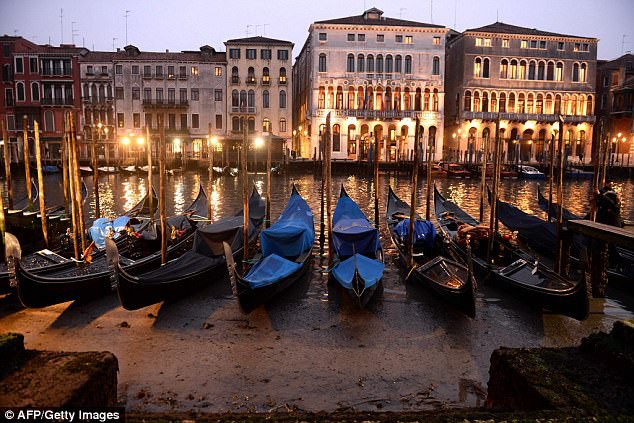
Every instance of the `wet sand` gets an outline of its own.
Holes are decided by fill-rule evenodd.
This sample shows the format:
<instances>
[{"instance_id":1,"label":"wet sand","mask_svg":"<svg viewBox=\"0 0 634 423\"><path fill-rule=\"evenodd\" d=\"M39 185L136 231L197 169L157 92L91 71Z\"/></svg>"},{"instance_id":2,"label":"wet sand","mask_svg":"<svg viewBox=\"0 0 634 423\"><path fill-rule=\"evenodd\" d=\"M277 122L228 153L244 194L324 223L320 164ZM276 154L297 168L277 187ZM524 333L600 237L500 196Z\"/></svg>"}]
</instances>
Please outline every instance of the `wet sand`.
<instances>
[{"instance_id":1,"label":"wet sand","mask_svg":"<svg viewBox=\"0 0 634 423\"><path fill-rule=\"evenodd\" d=\"M472 319L451 308L423 288L402 283L388 286L367 310L360 310L333 286L328 285L326 276L313 272L308 278L265 307L260 308L247 317L241 313L225 277L216 281L206 290L174 302L159 304L131 312L121 308L115 295L83 303L72 302L41 309L22 309L15 295L0 297L0 330L24 333L26 348L71 351L112 351L119 360L119 402L132 412L202 412L206 413L288 411L413 411L481 406L486 396L490 354L497 347L569 346L578 344L582 337L599 330L608 331L615 320L633 316L612 300L592 300L592 311L588 320L581 322L532 308L497 287L481 285L478 293L476 318ZM388 263L388 273L398 273L394 264ZM398 280L398 274L392 274L387 280ZM316 257L314 268L322 263Z\"/></svg>"}]
</instances>

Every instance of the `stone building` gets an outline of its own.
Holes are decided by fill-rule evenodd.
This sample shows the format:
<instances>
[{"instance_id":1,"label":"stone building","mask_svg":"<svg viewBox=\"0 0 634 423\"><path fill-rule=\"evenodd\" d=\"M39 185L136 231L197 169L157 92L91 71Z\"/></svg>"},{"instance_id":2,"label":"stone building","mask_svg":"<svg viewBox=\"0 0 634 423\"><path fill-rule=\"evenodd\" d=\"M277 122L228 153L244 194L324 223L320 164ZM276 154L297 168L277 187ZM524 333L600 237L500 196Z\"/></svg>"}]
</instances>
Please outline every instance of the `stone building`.
<instances>
[{"instance_id":1,"label":"stone building","mask_svg":"<svg viewBox=\"0 0 634 423\"><path fill-rule=\"evenodd\" d=\"M319 157L320 135L324 128L327 115L331 113L332 157L336 159L368 160L372 137L379 137L379 157L382 162L409 158L413 149L416 117L420 117L424 144L431 137L438 159L442 150L444 109L445 42L448 29L442 26L386 17L380 9L372 8L360 15L314 22L309 28L309 35L297 58L293 69L294 89L294 132L293 149L299 157Z\"/></svg>"},{"instance_id":2,"label":"stone building","mask_svg":"<svg viewBox=\"0 0 634 423\"><path fill-rule=\"evenodd\" d=\"M227 114L230 127L228 134L229 161L236 163L243 140L243 123L247 123L250 143L248 159L250 162L256 160L257 148L263 151L257 162L265 160L264 148L260 148L253 141L260 139L264 142L270 138L272 149L272 160L283 161L287 146L291 139L292 106L293 102L291 89L292 51L294 44L288 41L273 39L261 36L245 38L228 40L225 44L227 53L227 71L231 73L227 78Z\"/></svg>"},{"instance_id":3,"label":"stone building","mask_svg":"<svg viewBox=\"0 0 634 423\"><path fill-rule=\"evenodd\" d=\"M603 61L598 64L596 84L597 90L597 103L596 112L597 120L600 130L595 131L593 157L595 157L600 138L610 141L609 150L611 154L611 163L626 165L634 164L634 121L633 117L634 101L634 55L626 54L612 61Z\"/></svg>"},{"instance_id":4,"label":"stone building","mask_svg":"<svg viewBox=\"0 0 634 423\"><path fill-rule=\"evenodd\" d=\"M63 44L58 47L36 44L23 38L4 35L0 37L0 65L2 69L2 88L0 92L0 115L4 119L8 137L12 162L22 161L23 155L23 117L27 116L31 158L34 158L33 135L34 121L38 121L44 159L51 161L60 160L60 148L64 133L64 116L67 111L73 112L77 123L80 110L79 69L78 58L85 49Z\"/></svg>"},{"instance_id":5,"label":"stone building","mask_svg":"<svg viewBox=\"0 0 634 423\"><path fill-rule=\"evenodd\" d=\"M550 141L559 127L559 115L564 119L564 139L569 160L589 161L594 122L597 39L593 38L559 34L497 22L480 28L469 29L449 40L447 48L447 99L445 126L446 141L444 155L445 159L472 162L481 159L484 141L495 137L495 121L499 117L505 160L513 162L540 162L546 159Z\"/></svg>"}]
</instances>

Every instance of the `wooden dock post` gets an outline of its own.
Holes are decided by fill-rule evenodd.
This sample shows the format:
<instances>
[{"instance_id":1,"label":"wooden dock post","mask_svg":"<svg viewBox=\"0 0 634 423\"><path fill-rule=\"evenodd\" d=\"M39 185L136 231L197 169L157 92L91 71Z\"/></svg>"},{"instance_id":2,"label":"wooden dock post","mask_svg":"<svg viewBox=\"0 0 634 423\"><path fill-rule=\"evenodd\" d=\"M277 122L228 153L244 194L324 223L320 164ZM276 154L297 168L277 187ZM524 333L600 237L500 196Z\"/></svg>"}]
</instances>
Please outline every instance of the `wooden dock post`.
<instances>
[{"instance_id":1,"label":"wooden dock post","mask_svg":"<svg viewBox=\"0 0 634 423\"><path fill-rule=\"evenodd\" d=\"M416 121L414 144L413 165L411 179L412 177L410 203L410 214L409 229L407 241L407 254L408 266L413 266L414 244L414 225L416 210L416 195L418 180L418 161L420 146L420 120L417 116Z\"/></svg>"},{"instance_id":2,"label":"wooden dock post","mask_svg":"<svg viewBox=\"0 0 634 423\"><path fill-rule=\"evenodd\" d=\"M25 178L26 188L28 200L28 207L29 211L33 211L32 187L31 183L30 160L30 156L28 136L28 119L27 115L23 115L23 141L24 149L23 154L24 158Z\"/></svg>"},{"instance_id":3,"label":"wooden dock post","mask_svg":"<svg viewBox=\"0 0 634 423\"><path fill-rule=\"evenodd\" d=\"M148 188L147 190L150 222L150 226L154 224L153 183L152 158L152 140L149 127L146 127L147 149L148 183Z\"/></svg>"},{"instance_id":4,"label":"wooden dock post","mask_svg":"<svg viewBox=\"0 0 634 423\"><path fill-rule=\"evenodd\" d=\"M248 150L248 122L245 116L241 117L243 125L243 141L241 159L242 188L243 200L243 260L242 267L243 271L246 270L247 263L249 255L249 239L248 235L249 223L249 207L248 170L247 158Z\"/></svg>"},{"instance_id":5,"label":"wooden dock post","mask_svg":"<svg viewBox=\"0 0 634 423\"><path fill-rule=\"evenodd\" d=\"M7 186L7 190L8 202L7 207L12 210L13 206L13 200L12 185L10 164L9 139L7 135L4 116L1 123L3 141L4 161L5 171L5 175Z\"/></svg>"},{"instance_id":6,"label":"wooden dock post","mask_svg":"<svg viewBox=\"0 0 634 423\"><path fill-rule=\"evenodd\" d=\"M164 116L160 112L157 116L159 131L159 210L161 234L161 263L164 264L167 262L167 238L169 229L167 225L166 216L166 212L165 177L165 170L166 152L165 139Z\"/></svg>"},{"instance_id":7,"label":"wooden dock post","mask_svg":"<svg viewBox=\"0 0 634 423\"><path fill-rule=\"evenodd\" d=\"M38 179L39 199L39 207L41 218L41 225L44 242L46 249L49 245L47 226L47 221L45 197L44 182L44 178L42 165L41 149L39 135L39 125L37 121L34 121L34 130L36 161Z\"/></svg>"}]
</instances>

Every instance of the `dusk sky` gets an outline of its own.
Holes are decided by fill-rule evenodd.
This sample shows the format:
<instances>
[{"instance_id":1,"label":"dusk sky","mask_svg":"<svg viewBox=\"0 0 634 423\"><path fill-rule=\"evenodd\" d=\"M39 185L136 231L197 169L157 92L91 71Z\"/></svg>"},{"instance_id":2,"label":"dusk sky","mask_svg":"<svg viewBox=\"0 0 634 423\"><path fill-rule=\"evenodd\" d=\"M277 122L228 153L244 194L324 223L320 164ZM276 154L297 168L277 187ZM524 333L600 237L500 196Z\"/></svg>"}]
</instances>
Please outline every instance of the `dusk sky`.
<instances>
[{"instance_id":1,"label":"dusk sky","mask_svg":"<svg viewBox=\"0 0 634 423\"><path fill-rule=\"evenodd\" d=\"M306 39L308 26L315 21L361 14L364 9L376 7L384 11L386 16L442 25L461 31L486 25L496 21L558 33L599 38L598 59L614 59L634 49L634 0L540 0L522 1L496 0L321 0L317 1L263 0L257 1L235 0L224 2L209 0L168 1L164 0L108 1L63 0L0 0L0 34L22 36L36 43L58 45L62 41L100 51L109 51L126 45L126 10L127 14L127 43L135 45L144 51L171 51L196 50L207 43L218 51L226 51L223 42L229 39L260 35L295 42L293 57L297 55Z\"/></svg>"}]
</instances>

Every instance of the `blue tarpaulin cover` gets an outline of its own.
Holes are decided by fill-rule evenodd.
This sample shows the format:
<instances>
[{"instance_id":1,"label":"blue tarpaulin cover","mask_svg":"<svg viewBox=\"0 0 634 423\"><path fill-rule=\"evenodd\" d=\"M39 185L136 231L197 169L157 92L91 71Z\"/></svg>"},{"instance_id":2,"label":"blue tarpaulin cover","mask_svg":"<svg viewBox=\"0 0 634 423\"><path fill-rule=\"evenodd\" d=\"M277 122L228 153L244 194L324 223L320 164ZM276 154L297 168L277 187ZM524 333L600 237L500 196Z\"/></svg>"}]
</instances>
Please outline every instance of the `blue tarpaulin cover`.
<instances>
[{"instance_id":1,"label":"blue tarpaulin cover","mask_svg":"<svg viewBox=\"0 0 634 423\"><path fill-rule=\"evenodd\" d=\"M278 254L271 254L258 262L253 266L244 278L252 288L258 288L275 283L283 279L292 274L301 267L300 263L293 262L277 255Z\"/></svg>"},{"instance_id":2,"label":"blue tarpaulin cover","mask_svg":"<svg viewBox=\"0 0 634 423\"><path fill-rule=\"evenodd\" d=\"M88 229L89 238L93 240L98 248L105 248L105 237L108 233L110 227L116 235L125 228L130 219L130 216L121 216L113 220L106 218L99 218L94 221L92 227Z\"/></svg>"},{"instance_id":3,"label":"blue tarpaulin cover","mask_svg":"<svg viewBox=\"0 0 634 423\"><path fill-rule=\"evenodd\" d=\"M352 289L352 281L354 277L355 267L355 263L360 276L365 283L365 287L368 288L376 284L381 279L384 269L384 264L378 260L369 258L359 254L355 254L355 256L349 258L337 264L332 271L333 276L345 289Z\"/></svg>"},{"instance_id":4,"label":"blue tarpaulin cover","mask_svg":"<svg viewBox=\"0 0 634 423\"><path fill-rule=\"evenodd\" d=\"M424 248L432 248L434 244L436 236L436 228L432 222L425 220L415 220L414 225L414 246ZM406 218L399 222L394 228L395 233L403 240L407 240L409 234L410 220Z\"/></svg>"},{"instance_id":5,"label":"blue tarpaulin cover","mask_svg":"<svg viewBox=\"0 0 634 423\"><path fill-rule=\"evenodd\" d=\"M311 249L314 243L315 235L312 211L304 199L298 193L293 193L286 207L283 211L278 220L272 226L261 233L261 241L262 255L265 257L274 254L284 257L293 258L299 256L305 251Z\"/></svg>"},{"instance_id":6,"label":"blue tarpaulin cover","mask_svg":"<svg viewBox=\"0 0 634 423\"><path fill-rule=\"evenodd\" d=\"M349 197L344 195L339 198L333 216L333 242L335 250L340 258L352 257L354 245L354 252L357 253L374 257L376 252L380 247L380 243L378 230L367 219L356 203Z\"/></svg>"}]
</instances>

